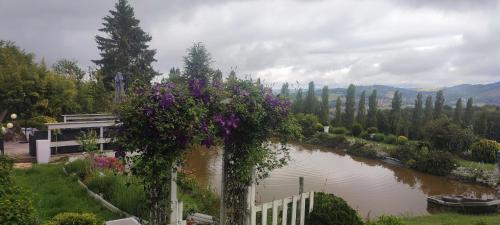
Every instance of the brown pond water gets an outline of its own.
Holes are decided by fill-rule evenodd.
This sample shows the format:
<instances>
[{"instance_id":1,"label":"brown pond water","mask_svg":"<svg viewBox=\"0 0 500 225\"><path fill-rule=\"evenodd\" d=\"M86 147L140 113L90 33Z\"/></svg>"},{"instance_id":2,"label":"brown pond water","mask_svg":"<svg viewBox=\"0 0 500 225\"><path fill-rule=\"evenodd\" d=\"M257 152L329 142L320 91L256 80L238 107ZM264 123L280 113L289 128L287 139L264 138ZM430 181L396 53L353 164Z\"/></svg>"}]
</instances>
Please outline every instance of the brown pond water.
<instances>
[{"instance_id":1,"label":"brown pond water","mask_svg":"<svg viewBox=\"0 0 500 225\"><path fill-rule=\"evenodd\" d=\"M428 214L426 197L430 195L445 194L455 194L472 193L478 196L494 195L494 190L484 186L463 183L442 177L425 174L406 168L368 159L347 155L341 150L310 145L290 144L290 154L292 159L287 166L273 171L269 177L260 182L257 188L256 195L257 202L266 202L291 196L298 193L299 185L299 177L303 176L305 180L304 188L306 192L311 191L320 191L332 193L343 198L364 217L370 217L382 215L419 215ZM199 182L213 188L219 193L221 178L221 155L220 151L195 148L188 155L185 168L193 173Z\"/></svg>"}]
</instances>

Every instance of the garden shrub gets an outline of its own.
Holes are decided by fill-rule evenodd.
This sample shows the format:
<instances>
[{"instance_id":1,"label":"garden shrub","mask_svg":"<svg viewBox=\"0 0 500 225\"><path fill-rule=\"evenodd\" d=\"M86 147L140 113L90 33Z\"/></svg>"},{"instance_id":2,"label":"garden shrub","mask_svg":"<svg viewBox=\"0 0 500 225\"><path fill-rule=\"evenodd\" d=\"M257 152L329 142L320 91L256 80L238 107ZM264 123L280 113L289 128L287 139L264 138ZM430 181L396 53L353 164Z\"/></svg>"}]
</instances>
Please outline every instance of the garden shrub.
<instances>
[{"instance_id":1,"label":"garden shrub","mask_svg":"<svg viewBox=\"0 0 500 225\"><path fill-rule=\"evenodd\" d=\"M347 133L347 129L344 127L334 127L329 129L330 133L337 134L345 134Z\"/></svg>"},{"instance_id":2,"label":"garden shrub","mask_svg":"<svg viewBox=\"0 0 500 225\"><path fill-rule=\"evenodd\" d=\"M87 159L78 159L74 161L69 163L65 166L66 172L70 174L75 174L79 177L78 178L83 180L88 174L91 170L91 164L89 160Z\"/></svg>"},{"instance_id":3,"label":"garden shrub","mask_svg":"<svg viewBox=\"0 0 500 225\"><path fill-rule=\"evenodd\" d=\"M329 194L320 192L315 194L314 199L314 206L313 210L306 218L306 225L363 225L363 222L360 217L355 210L348 205L343 199L332 194Z\"/></svg>"},{"instance_id":4,"label":"garden shrub","mask_svg":"<svg viewBox=\"0 0 500 225\"><path fill-rule=\"evenodd\" d=\"M386 136L384 140L385 143L390 144L396 144L397 140L397 137L395 135L391 134L387 136Z\"/></svg>"},{"instance_id":5,"label":"garden shrub","mask_svg":"<svg viewBox=\"0 0 500 225\"><path fill-rule=\"evenodd\" d=\"M385 135L382 133L376 133L372 136L374 137L372 138L374 141L381 142L385 140Z\"/></svg>"},{"instance_id":6,"label":"garden shrub","mask_svg":"<svg viewBox=\"0 0 500 225\"><path fill-rule=\"evenodd\" d=\"M92 174L88 177L87 178L85 182L89 189L99 194L102 194L105 199L109 199L112 197L113 189L119 181L117 176L111 173L112 172L105 171L104 173L102 172L96 172Z\"/></svg>"},{"instance_id":7,"label":"garden shrub","mask_svg":"<svg viewBox=\"0 0 500 225\"><path fill-rule=\"evenodd\" d=\"M48 222L43 225L103 225L105 224L103 220L98 219L94 214L88 213L72 213L64 212L66 213L62 213L58 214L52 218L49 222Z\"/></svg>"},{"instance_id":8,"label":"garden shrub","mask_svg":"<svg viewBox=\"0 0 500 225\"><path fill-rule=\"evenodd\" d=\"M362 131L363 133L363 128L361 124L357 123L355 123L352 127L351 132L353 136L358 137L361 133Z\"/></svg>"},{"instance_id":9,"label":"garden shrub","mask_svg":"<svg viewBox=\"0 0 500 225\"><path fill-rule=\"evenodd\" d=\"M364 131L358 136L363 139L370 140L370 134L366 131Z\"/></svg>"},{"instance_id":10,"label":"garden shrub","mask_svg":"<svg viewBox=\"0 0 500 225\"><path fill-rule=\"evenodd\" d=\"M488 163L495 163L496 161L496 151L500 150L500 144L493 140L483 139L481 139L473 144L471 148L471 158L476 161Z\"/></svg>"},{"instance_id":11,"label":"garden shrub","mask_svg":"<svg viewBox=\"0 0 500 225\"><path fill-rule=\"evenodd\" d=\"M309 139L308 143L312 144L316 144L324 146L333 147L337 147L342 146L348 143L346 136L342 134L337 135L326 133L317 133L310 139Z\"/></svg>"},{"instance_id":12,"label":"garden shrub","mask_svg":"<svg viewBox=\"0 0 500 225\"><path fill-rule=\"evenodd\" d=\"M370 127L365 130L370 134L373 134L378 132L378 129L375 127Z\"/></svg>"},{"instance_id":13,"label":"garden shrub","mask_svg":"<svg viewBox=\"0 0 500 225\"><path fill-rule=\"evenodd\" d=\"M306 137L309 137L313 135L317 132L317 128L316 126L319 122L319 118L316 116L312 114L306 114L300 113L295 116L302 129L302 135Z\"/></svg>"},{"instance_id":14,"label":"garden shrub","mask_svg":"<svg viewBox=\"0 0 500 225\"><path fill-rule=\"evenodd\" d=\"M355 143L350 146L347 150L347 154L348 153L352 155L358 156L375 159L378 158L377 151L372 144L368 144L363 142L357 141Z\"/></svg>"},{"instance_id":15,"label":"garden shrub","mask_svg":"<svg viewBox=\"0 0 500 225\"><path fill-rule=\"evenodd\" d=\"M408 138L404 136L398 136L397 140L397 144L402 145L406 144L408 142Z\"/></svg>"},{"instance_id":16,"label":"garden shrub","mask_svg":"<svg viewBox=\"0 0 500 225\"><path fill-rule=\"evenodd\" d=\"M423 155L423 157L419 158L412 168L414 168L420 171L428 173L442 176L447 175L457 167L457 163L454 157L451 153L444 151L431 151L427 154Z\"/></svg>"},{"instance_id":17,"label":"garden shrub","mask_svg":"<svg viewBox=\"0 0 500 225\"><path fill-rule=\"evenodd\" d=\"M316 123L315 128L316 126L316 131L320 132L324 132L324 127L322 123Z\"/></svg>"},{"instance_id":18,"label":"garden shrub","mask_svg":"<svg viewBox=\"0 0 500 225\"><path fill-rule=\"evenodd\" d=\"M32 202L31 197L31 193L17 186L12 179L11 174L13 167L13 160L6 156L0 156L0 223L3 224L29 225L38 224L38 222Z\"/></svg>"},{"instance_id":19,"label":"garden shrub","mask_svg":"<svg viewBox=\"0 0 500 225\"><path fill-rule=\"evenodd\" d=\"M388 216L382 215L384 216L380 216L377 220L373 221L369 221L364 225L404 225L403 221L399 218L394 216Z\"/></svg>"},{"instance_id":20,"label":"garden shrub","mask_svg":"<svg viewBox=\"0 0 500 225\"><path fill-rule=\"evenodd\" d=\"M464 129L450 120L445 118L432 121L425 126L424 131L424 139L430 142L434 148L454 152L462 152L468 150L476 138L471 129Z\"/></svg>"}]
</instances>

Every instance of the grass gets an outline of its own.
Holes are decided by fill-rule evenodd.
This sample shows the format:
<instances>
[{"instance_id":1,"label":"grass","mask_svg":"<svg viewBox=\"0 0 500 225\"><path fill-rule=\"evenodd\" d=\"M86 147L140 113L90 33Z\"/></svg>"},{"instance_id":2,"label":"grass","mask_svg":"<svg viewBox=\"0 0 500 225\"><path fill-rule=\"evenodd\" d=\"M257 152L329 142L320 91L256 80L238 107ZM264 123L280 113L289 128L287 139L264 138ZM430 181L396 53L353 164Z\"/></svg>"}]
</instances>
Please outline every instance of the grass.
<instances>
[{"instance_id":1,"label":"grass","mask_svg":"<svg viewBox=\"0 0 500 225\"><path fill-rule=\"evenodd\" d=\"M459 158L457 160L460 166L474 169L478 169L482 170L489 171L495 170L496 166L496 164L492 163L483 163L471 161Z\"/></svg>"},{"instance_id":2,"label":"grass","mask_svg":"<svg viewBox=\"0 0 500 225\"><path fill-rule=\"evenodd\" d=\"M407 225L477 225L496 225L500 224L500 213L488 215L468 215L453 213L439 213L434 215L414 217L407 217L403 218L404 224Z\"/></svg>"},{"instance_id":3,"label":"grass","mask_svg":"<svg viewBox=\"0 0 500 225\"><path fill-rule=\"evenodd\" d=\"M121 216L110 211L105 208L98 202L90 197L84 188L79 185L75 179L68 176L63 172L61 164L49 164L47 165L33 165L33 168L26 170L14 170L13 177L16 184L29 190L33 193L33 204L41 221L46 221L59 213L64 212L93 213L100 218L106 220L121 218Z\"/></svg>"}]
</instances>

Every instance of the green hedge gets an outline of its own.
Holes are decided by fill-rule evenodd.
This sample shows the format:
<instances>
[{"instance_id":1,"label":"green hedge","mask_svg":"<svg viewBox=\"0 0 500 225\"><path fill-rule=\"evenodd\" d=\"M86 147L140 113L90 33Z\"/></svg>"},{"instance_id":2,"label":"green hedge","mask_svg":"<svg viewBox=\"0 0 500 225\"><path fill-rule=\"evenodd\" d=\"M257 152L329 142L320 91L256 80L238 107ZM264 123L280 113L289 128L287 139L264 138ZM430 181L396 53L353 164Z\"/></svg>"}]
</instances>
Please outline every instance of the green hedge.
<instances>
[{"instance_id":1,"label":"green hedge","mask_svg":"<svg viewBox=\"0 0 500 225\"><path fill-rule=\"evenodd\" d=\"M481 139L473 144L471 148L471 156L474 161L489 163L495 163L496 161L496 153L499 149L500 151L500 146L497 142L493 140Z\"/></svg>"},{"instance_id":2,"label":"green hedge","mask_svg":"<svg viewBox=\"0 0 500 225\"><path fill-rule=\"evenodd\" d=\"M332 194L323 193L319 192L320 193L315 193L314 200L314 206L313 210L306 218L306 224L309 225L363 225L363 222L357 212L346 203L343 199Z\"/></svg>"}]
</instances>

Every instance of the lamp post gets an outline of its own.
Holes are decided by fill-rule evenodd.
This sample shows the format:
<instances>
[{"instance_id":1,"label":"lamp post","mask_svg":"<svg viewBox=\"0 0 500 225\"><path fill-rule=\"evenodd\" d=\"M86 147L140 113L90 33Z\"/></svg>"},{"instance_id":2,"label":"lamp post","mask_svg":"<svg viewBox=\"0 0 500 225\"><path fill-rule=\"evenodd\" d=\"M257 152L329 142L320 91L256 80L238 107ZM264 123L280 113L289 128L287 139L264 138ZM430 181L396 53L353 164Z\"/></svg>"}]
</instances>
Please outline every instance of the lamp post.
<instances>
[{"instance_id":1,"label":"lamp post","mask_svg":"<svg viewBox=\"0 0 500 225\"><path fill-rule=\"evenodd\" d=\"M7 129L5 127L1 126L0 127L0 147L1 155L4 155L4 141L3 136L7 131Z\"/></svg>"}]
</instances>

